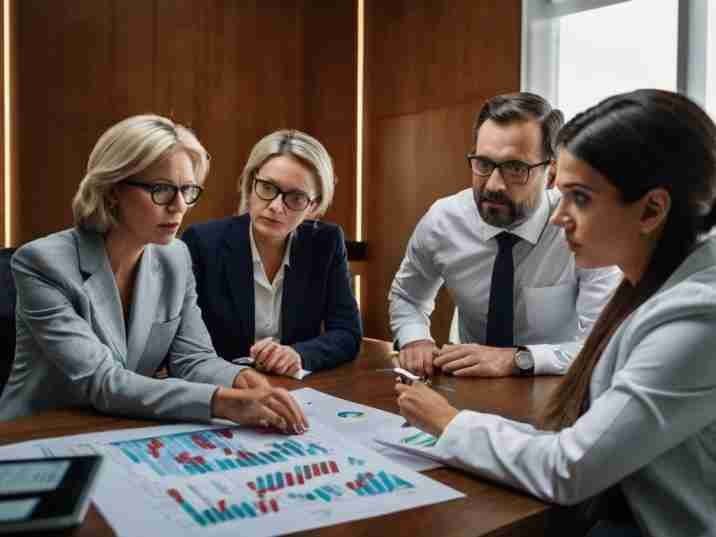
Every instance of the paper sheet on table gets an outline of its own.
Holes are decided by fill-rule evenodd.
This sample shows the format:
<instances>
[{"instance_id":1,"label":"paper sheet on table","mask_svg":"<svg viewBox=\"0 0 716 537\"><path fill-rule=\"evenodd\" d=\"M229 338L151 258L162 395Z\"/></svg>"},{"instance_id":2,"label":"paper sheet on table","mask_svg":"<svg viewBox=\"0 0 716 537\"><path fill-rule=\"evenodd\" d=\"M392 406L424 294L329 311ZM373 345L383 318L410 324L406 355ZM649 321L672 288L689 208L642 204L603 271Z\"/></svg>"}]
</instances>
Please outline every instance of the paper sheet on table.
<instances>
[{"instance_id":1,"label":"paper sheet on table","mask_svg":"<svg viewBox=\"0 0 716 537\"><path fill-rule=\"evenodd\" d=\"M440 463L444 463L443 457L433 448L437 442L437 438L414 427L401 428L389 427L377 431L375 435L375 440L383 445L409 453L429 458Z\"/></svg>"},{"instance_id":2,"label":"paper sheet on table","mask_svg":"<svg viewBox=\"0 0 716 537\"><path fill-rule=\"evenodd\" d=\"M242 357L231 360L231 362L237 365L249 367L254 365L255 360L251 357ZM301 380L312 373L312 371L301 369L294 374L290 376L296 379Z\"/></svg>"},{"instance_id":3,"label":"paper sheet on table","mask_svg":"<svg viewBox=\"0 0 716 537\"><path fill-rule=\"evenodd\" d=\"M315 420L307 434L290 436L249 428L184 424L120 430L25 442L13 447L14 451L27 446L41 450L45 457L89 453L103 453L105 459L92 499L116 534L124 537L154 535L204 536L209 530L213 536L234 536L238 534L260 537L290 533L375 516L463 497L462 493L400 465L340 435Z\"/></svg>"},{"instance_id":4,"label":"paper sheet on table","mask_svg":"<svg viewBox=\"0 0 716 537\"><path fill-rule=\"evenodd\" d=\"M391 460L416 471L423 471L443 466L438 462L381 444L375 441L375 434L378 430L388 428L400 429L405 420L401 416L383 410L335 397L311 388L302 388L291 392L297 400L301 402L305 413L309 419L314 418L348 438L354 439L365 446L378 452L387 457Z\"/></svg>"}]
</instances>

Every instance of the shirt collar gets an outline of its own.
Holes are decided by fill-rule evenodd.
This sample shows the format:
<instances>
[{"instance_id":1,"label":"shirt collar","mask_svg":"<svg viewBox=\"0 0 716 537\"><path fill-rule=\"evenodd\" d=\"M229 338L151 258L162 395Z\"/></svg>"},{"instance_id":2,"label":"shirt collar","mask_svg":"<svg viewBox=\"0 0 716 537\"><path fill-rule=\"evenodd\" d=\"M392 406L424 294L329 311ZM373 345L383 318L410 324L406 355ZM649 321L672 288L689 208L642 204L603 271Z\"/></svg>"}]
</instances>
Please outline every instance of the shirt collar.
<instances>
[{"instance_id":1,"label":"shirt collar","mask_svg":"<svg viewBox=\"0 0 716 537\"><path fill-rule=\"evenodd\" d=\"M550 202L545 189L541 192L540 205L532 216L514 228L508 229L493 226L485 222L477 210L477 206L475 204L478 220L481 225L480 232L484 241L488 241L500 233L507 231L532 244L536 244L550 216Z\"/></svg>"},{"instance_id":2,"label":"shirt collar","mask_svg":"<svg viewBox=\"0 0 716 537\"><path fill-rule=\"evenodd\" d=\"M251 250L252 260L254 264L262 263L255 241L253 230L253 223L251 223L249 227L249 233ZM285 266L290 266L290 254L293 238L295 231L289 234L285 249L282 263L282 267Z\"/></svg>"}]
</instances>

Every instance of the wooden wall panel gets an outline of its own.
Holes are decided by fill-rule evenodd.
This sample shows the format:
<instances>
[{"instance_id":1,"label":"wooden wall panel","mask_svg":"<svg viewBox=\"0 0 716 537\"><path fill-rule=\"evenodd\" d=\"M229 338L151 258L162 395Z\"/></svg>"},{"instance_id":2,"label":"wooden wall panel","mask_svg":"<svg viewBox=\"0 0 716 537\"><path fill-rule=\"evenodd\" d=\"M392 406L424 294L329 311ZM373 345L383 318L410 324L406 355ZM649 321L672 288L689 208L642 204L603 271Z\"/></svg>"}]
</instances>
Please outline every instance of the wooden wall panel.
<instances>
[{"instance_id":1,"label":"wooden wall panel","mask_svg":"<svg viewBox=\"0 0 716 537\"><path fill-rule=\"evenodd\" d=\"M19 131L17 172L18 202L13 208L19 221L17 242L21 243L71 225L71 200L84 171L90 150L102 131L118 120L133 114L156 112L193 128L212 156L212 167L203 201L187 216L186 223L231 215L238 205L237 180L251 147L261 137L277 129L291 127L313 132L332 150L342 181L337 193L336 208L328 217L352 231L355 216L346 208L353 205L355 116L355 1L333 3L302 0L239 2L231 0L24 0L17 5L19 98L16 117ZM332 107L325 107L321 96L330 89Z\"/></svg>"},{"instance_id":2,"label":"wooden wall panel","mask_svg":"<svg viewBox=\"0 0 716 537\"><path fill-rule=\"evenodd\" d=\"M356 107L357 64L356 58L357 38L356 31L346 31L347 28L357 28L357 8L355 0L305 0L310 9L310 17L305 17L305 63L303 80L305 84L305 114L307 131L323 142L333 159L338 182L333 204L326 215L326 219L341 223L347 238L355 239Z\"/></svg>"},{"instance_id":3,"label":"wooden wall panel","mask_svg":"<svg viewBox=\"0 0 716 537\"><path fill-rule=\"evenodd\" d=\"M368 243L368 258L363 297L366 336L390 338L386 299L391 281L403 257L406 245L416 223L435 200L471 186L471 176L464 160L471 145L471 124L483 100L494 94L518 90L520 65L520 1L428 0L398 0L388 3L375 0L366 0L366 121L365 236ZM432 333L439 343L446 342L453 305L443 290L432 320Z\"/></svg>"}]
</instances>

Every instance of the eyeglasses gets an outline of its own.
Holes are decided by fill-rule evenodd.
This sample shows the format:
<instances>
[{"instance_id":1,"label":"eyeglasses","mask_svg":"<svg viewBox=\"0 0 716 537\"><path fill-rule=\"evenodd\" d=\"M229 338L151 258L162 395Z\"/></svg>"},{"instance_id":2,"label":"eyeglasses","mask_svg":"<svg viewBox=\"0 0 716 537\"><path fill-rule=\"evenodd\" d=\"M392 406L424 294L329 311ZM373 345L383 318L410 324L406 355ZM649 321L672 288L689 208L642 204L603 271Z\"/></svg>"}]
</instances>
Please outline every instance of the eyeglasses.
<instances>
[{"instance_id":1,"label":"eyeglasses","mask_svg":"<svg viewBox=\"0 0 716 537\"><path fill-rule=\"evenodd\" d=\"M165 206L173 203L179 191L184 201L188 205L192 205L196 203L203 192L203 188L199 185L189 184L178 186L166 183L150 183L139 181L129 180L125 180L121 183L140 188L150 193L152 201L156 204Z\"/></svg>"},{"instance_id":2,"label":"eyeglasses","mask_svg":"<svg viewBox=\"0 0 716 537\"><path fill-rule=\"evenodd\" d=\"M546 160L535 164L531 164L518 160L511 160L498 163L491 160L491 159L473 154L468 154L466 158L471 171L475 174L482 177L489 177L493 172L495 168L499 169L505 183L513 185L523 185L527 183L532 169L549 164L551 160Z\"/></svg>"},{"instance_id":3,"label":"eyeglasses","mask_svg":"<svg viewBox=\"0 0 716 537\"><path fill-rule=\"evenodd\" d=\"M285 191L280 189L277 185L272 182L254 175L254 191L259 198L265 201L272 201L281 195L283 204L289 209L293 211L303 211L317 198L311 199L308 194L300 190L295 190Z\"/></svg>"}]
</instances>

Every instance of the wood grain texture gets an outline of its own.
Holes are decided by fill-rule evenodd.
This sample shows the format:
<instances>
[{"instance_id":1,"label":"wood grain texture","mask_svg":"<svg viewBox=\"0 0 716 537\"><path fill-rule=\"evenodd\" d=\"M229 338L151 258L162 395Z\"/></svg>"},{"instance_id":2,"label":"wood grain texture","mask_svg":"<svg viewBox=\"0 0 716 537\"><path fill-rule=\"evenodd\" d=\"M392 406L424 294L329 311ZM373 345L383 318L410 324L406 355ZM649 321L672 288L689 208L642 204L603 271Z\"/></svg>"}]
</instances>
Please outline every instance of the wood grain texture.
<instances>
[{"instance_id":1,"label":"wood grain texture","mask_svg":"<svg viewBox=\"0 0 716 537\"><path fill-rule=\"evenodd\" d=\"M368 243L368 270L365 276L363 306L366 319L365 334L371 337L390 338L386 298L392 279L403 257L408 240L417 222L434 201L470 186L471 177L464 158L472 143L471 127L476 113L484 100L493 95L519 89L520 52L520 1L516 0L475 2L471 0L429 1L398 0L390 3L366 0L366 120L365 239ZM450 298L444 290L440 292L432 322L433 335L439 343L446 342L453 308Z\"/></svg>"},{"instance_id":2,"label":"wood grain texture","mask_svg":"<svg viewBox=\"0 0 716 537\"><path fill-rule=\"evenodd\" d=\"M354 232L355 138L355 0L335 3L300 0L245 2L222 0L76 0L67 3L48 0L24 0L17 4L19 102L16 115L19 123L17 189L18 244L72 225L71 200L83 175L89 153L100 134L112 124L129 115L151 112L169 116L193 129L212 156L207 191L200 204L187 215L185 224L232 215L238 205L237 180L251 148L262 136L281 128L297 128L315 134L331 151L341 180L333 209L326 218L341 224L351 238Z\"/></svg>"},{"instance_id":3,"label":"wood grain texture","mask_svg":"<svg viewBox=\"0 0 716 537\"><path fill-rule=\"evenodd\" d=\"M425 472L431 477L466 494L465 498L364 520L341 524L299 534L326 537L349 535L410 535L415 537L439 535L455 537L496 536L530 536L546 534L545 529L559 510L527 495L453 469L443 468ZM391 343L364 338L359 357L354 361L332 370L315 373L301 382L286 378L272 377L272 382L290 389L308 386L339 397L396 413L397 408L393 376L376 370L388 366ZM456 408L498 413L521 421L533 422L540 408L561 377L541 377L492 379L476 379L437 377L436 383L449 383L456 391L444 393ZM4 423L0 444L64 435L155 425L157 422L99 415L93 411L77 409L53 411ZM112 531L93 507L86 522L74 535L111 536Z\"/></svg>"}]
</instances>

